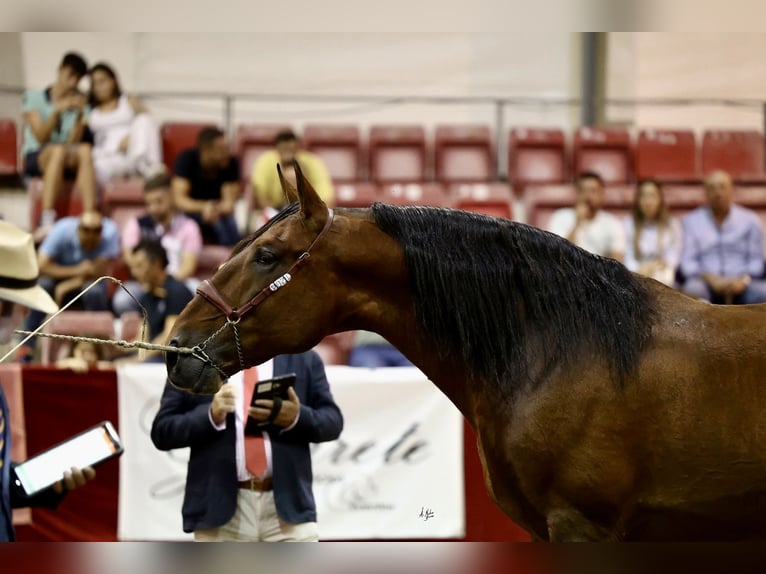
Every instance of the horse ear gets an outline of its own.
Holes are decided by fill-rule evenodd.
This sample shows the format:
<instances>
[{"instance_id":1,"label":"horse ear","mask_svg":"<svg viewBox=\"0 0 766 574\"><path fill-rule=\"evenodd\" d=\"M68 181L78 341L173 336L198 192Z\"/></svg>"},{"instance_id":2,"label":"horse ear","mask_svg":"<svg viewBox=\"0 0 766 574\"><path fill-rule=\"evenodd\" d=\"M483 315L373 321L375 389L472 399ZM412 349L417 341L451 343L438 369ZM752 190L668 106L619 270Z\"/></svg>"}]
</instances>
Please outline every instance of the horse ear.
<instances>
[{"instance_id":1,"label":"horse ear","mask_svg":"<svg viewBox=\"0 0 766 574\"><path fill-rule=\"evenodd\" d=\"M289 203L298 202L299 200L298 192L291 182L285 178L282 172L280 164L278 162L277 169L282 190Z\"/></svg>"},{"instance_id":2,"label":"horse ear","mask_svg":"<svg viewBox=\"0 0 766 574\"><path fill-rule=\"evenodd\" d=\"M301 211L307 219L313 215L322 214L327 211L327 207L314 189L310 182L304 177L300 167L296 161L294 164L299 201L301 206Z\"/></svg>"}]
</instances>

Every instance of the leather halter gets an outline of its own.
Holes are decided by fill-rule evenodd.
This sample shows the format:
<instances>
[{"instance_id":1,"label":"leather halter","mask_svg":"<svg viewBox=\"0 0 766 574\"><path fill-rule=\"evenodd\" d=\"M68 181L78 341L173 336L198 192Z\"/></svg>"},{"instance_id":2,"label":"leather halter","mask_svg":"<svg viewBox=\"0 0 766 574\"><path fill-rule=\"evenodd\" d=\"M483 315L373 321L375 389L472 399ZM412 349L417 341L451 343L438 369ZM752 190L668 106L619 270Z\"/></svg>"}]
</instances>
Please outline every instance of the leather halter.
<instances>
[{"instance_id":1,"label":"leather halter","mask_svg":"<svg viewBox=\"0 0 766 574\"><path fill-rule=\"evenodd\" d=\"M234 308L228 304L218 290L210 280L203 281L197 289L197 293L223 313L226 319L222 326L214 332L202 343L193 348L193 356L212 366L226 380L229 376L205 351L206 346L229 325L232 329L241 370L245 369L245 361L237 325L243 316L292 280L292 275L300 269L309 260L312 250L316 245L329 230L334 220L334 211L328 208L328 216L323 228L306 250L298 258L285 273L258 292L254 297L240 307Z\"/></svg>"}]
</instances>

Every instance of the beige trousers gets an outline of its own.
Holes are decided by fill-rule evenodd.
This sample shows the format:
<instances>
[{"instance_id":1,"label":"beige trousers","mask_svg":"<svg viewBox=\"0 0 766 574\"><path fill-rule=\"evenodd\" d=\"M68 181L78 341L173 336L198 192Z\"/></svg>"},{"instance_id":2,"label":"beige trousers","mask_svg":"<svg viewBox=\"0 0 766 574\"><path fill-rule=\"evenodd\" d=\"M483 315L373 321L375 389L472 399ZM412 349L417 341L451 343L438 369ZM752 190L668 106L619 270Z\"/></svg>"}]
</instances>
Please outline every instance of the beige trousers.
<instances>
[{"instance_id":1,"label":"beige trousers","mask_svg":"<svg viewBox=\"0 0 766 574\"><path fill-rule=\"evenodd\" d=\"M273 491L262 492L239 489L235 514L229 522L217 528L198 530L194 531L194 541L199 542L233 541L246 542L318 542L318 530L316 522L296 524L287 523L278 517L275 505Z\"/></svg>"}]
</instances>

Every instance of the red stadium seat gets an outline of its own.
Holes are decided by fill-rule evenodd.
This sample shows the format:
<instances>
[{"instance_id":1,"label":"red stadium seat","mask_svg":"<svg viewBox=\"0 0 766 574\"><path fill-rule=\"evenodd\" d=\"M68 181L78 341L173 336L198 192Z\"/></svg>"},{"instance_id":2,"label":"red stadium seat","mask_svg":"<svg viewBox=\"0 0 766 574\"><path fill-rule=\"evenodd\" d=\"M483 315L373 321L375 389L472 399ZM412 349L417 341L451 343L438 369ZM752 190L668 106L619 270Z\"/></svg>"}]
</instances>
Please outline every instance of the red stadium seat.
<instances>
[{"instance_id":1,"label":"red stadium seat","mask_svg":"<svg viewBox=\"0 0 766 574\"><path fill-rule=\"evenodd\" d=\"M701 150L701 157L702 173L706 174L713 170L719 169L727 171L737 183L766 183L766 175L764 168L764 134L755 130L708 130L704 132Z\"/></svg>"},{"instance_id":2,"label":"red stadium seat","mask_svg":"<svg viewBox=\"0 0 766 574\"><path fill-rule=\"evenodd\" d=\"M215 245L204 245L199 253L196 273L195 276L200 279L208 279L216 272L221 263L227 260L231 253L232 248L228 247Z\"/></svg>"},{"instance_id":3,"label":"red stadium seat","mask_svg":"<svg viewBox=\"0 0 766 574\"><path fill-rule=\"evenodd\" d=\"M563 185L544 185L529 187L526 192L525 199L527 215L526 220L528 224L538 227L542 229L547 229L548 222L553 212L560 208L573 206L576 199L576 192L574 186L569 184Z\"/></svg>"},{"instance_id":4,"label":"red stadium seat","mask_svg":"<svg viewBox=\"0 0 766 574\"><path fill-rule=\"evenodd\" d=\"M680 216L706 203L706 196L705 191L702 185L691 185L667 184L662 186L664 199L668 208L673 215Z\"/></svg>"},{"instance_id":5,"label":"red stadium seat","mask_svg":"<svg viewBox=\"0 0 766 574\"><path fill-rule=\"evenodd\" d=\"M19 162L17 134L15 121L8 119L0 119L0 176L15 176L18 172Z\"/></svg>"},{"instance_id":6,"label":"red stadium seat","mask_svg":"<svg viewBox=\"0 0 766 574\"><path fill-rule=\"evenodd\" d=\"M513 195L510 185L503 183L475 183L473 184L453 184L450 188L450 194L453 198L453 206L457 209L465 210L508 219L513 219Z\"/></svg>"},{"instance_id":7,"label":"red stadium seat","mask_svg":"<svg viewBox=\"0 0 766 574\"><path fill-rule=\"evenodd\" d=\"M653 130L647 129L640 132L635 154L636 176L637 180L652 179L669 183L698 182L700 179L695 136L692 130Z\"/></svg>"},{"instance_id":8,"label":"red stadium seat","mask_svg":"<svg viewBox=\"0 0 766 574\"><path fill-rule=\"evenodd\" d=\"M325 365L347 365L355 334L355 331L348 331L330 335L326 337L312 349L317 352Z\"/></svg>"},{"instance_id":9,"label":"red stadium seat","mask_svg":"<svg viewBox=\"0 0 766 574\"><path fill-rule=\"evenodd\" d=\"M355 183L341 184L337 186L335 190L336 194L335 201L336 206L341 207L369 207L372 203L383 200L377 186L374 184L366 182L357 182Z\"/></svg>"},{"instance_id":10,"label":"red stadium seat","mask_svg":"<svg viewBox=\"0 0 766 574\"><path fill-rule=\"evenodd\" d=\"M442 206L448 205L447 193L445 187L440 183L409 183L407 184L390 184L381 186L381 197L380 201L391 204L400 205L419 205Z\"/></svg>"},{"instance_id":11,"label":"red stadium seat","mask_svg":"<svg viewBox=\"0 0 766 574\"><path fill-rule=\"evenodd\" d=\"M83 208L81 195L72 182L65 180L58 191L54 205L57 214L57 218L61 218L72 215L78 215L82 213ZM27 184L27 188L30 210L30 230L33 231L37 229L42 211L42 194L43 182L42 178L31 178Z\"/></svg>"},{"instance_id":12,"label":"red stadium seat","mask_svg":"<svg viewBox=\"0 0 766 574\"><path fill-rule=\"evenodd\" d=\"M304 147L318 156L324 163L334 183L356 181L362 179L362 168L360 135L358 126L344 125L306 125L302 139Z\"/></svg>"},{"instance_id":13,"label":"red stadium seat","mask_svg":"<svg viewBox=\"0 0 766 574\"><path fill-rule=\"evenodd\" d=\"M163 158L164 163L172 174L176 157L182 151L188 148L196 146L198 136L201 129L208 127L218 127L210 123L164 123L161 127L161 135Z\"/></svg>"},{"instance_id":14,"label":"red stadium seat","mask_svg":"<svg viewBox=\"0 0 766 574\"><path fill-rule=\"evenodd\" d=\"M607 184L613 183L622 184L630 181L632 174L632 163L633 150L629 133L624 129L604 129L589 127L580 127L575 131L573 147L574 170L575 174L585 171L597 172Z\"/></svg>"},{"instance_id":15,"label":"red stadium seat","mask_svg":"<svg viewBox=\"0 0 766 574\"><path fill-rule=\"evenodd\" d=\"M541 184L554 184L563 183L568 178L568 170L564 131L557 129L523 128L512 128L509 134L508 155L508 163L509 179L518 195L524 195L526 186Z\"/></svg>"},{"instance_id":16,"label":"red stadium seat","mask_svg":"<svg viewBox=\"0 0 766 574\"><path fill-rule=\"evenodd\" d=\"M488 126L478 125L467 125L463 126L440 126L436 128L434 144L435 154L435 179L444 183L475 182L488 182L496 179L496 162L491 131Z\"/></svg>"},{"instance_id":17,"label":"red stadium seat","mask_svg":"<svg viewBox=\"0 0 766 574\"><path fill-rule=\"evenodd\" d=\"M370 131L369 145L370 165L370 177L372 181L380 183L410 183L421 182L426 179L427 163L425 129L421 126L411 126L373 126Z\"/></svg>"},{"instance_id":18,"label":"red stadium seat","mask_svg":"<svg viewBox=\"0 0 766 574\"><path fill-rule=\"evenodd\" d=\"M64 311L57 316L44 328L43 332L67 335L83 335L114 339L114 317L110 311ZM41 338L41 363L45 365L53 364L59 359L67 356L72 346L71 342L47 338Z\"/></svg>"},{"instance_id":19,"label":"red stadium seat","mask_svg":"<svg viewBox=\"0 0 766 574\"><path fill-rule=\"evenodd\" d=\"M102 213L113 220L121 231L130 218L142 215L146 213L144 198L144 181L138 177L124 180L113 180L105 183L102 205Z\"/></svg>"}]
</instances>

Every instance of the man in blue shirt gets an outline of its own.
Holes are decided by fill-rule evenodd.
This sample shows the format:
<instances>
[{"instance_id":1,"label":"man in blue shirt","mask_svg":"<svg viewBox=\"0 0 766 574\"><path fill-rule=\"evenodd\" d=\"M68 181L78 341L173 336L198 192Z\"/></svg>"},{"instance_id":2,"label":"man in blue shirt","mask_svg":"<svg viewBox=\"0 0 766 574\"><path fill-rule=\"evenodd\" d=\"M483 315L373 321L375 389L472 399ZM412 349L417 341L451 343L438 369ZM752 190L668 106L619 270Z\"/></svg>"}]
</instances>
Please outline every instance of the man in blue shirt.
<instances>
[{"instance_id":1,"label":"man in blue shirt","mask_svg":"<svg viewBox=\"0 0 766 574\"><path fill-rule=\"evenodd\" d=\"M705 186L708 205L699 207L683 218L683 246L680 269L685 279L682 288L686 294L716 303L737 304L746 304L766 302L766 282L762 277L764 273L764 258L763 235L759 218L755 212L733 203L734 186L730 177L726 172L718 170L709 174L705 180Z\"/></svg>"},{"instance_id":2,"label":"man in blue shirt","mask_svg":"<svg viewBox=\"0 0 766 574\"><path fill-rule=\"evenodd\" d=\"M0 260L3 264L0 274L0 344L7 344L29 308L49 313L57 311L58 307L47 292L37 285L38 268L32 236L12 225L0 220ZM10 460L11 444L10 416L2 386L0 384L0 542L14 541L14 530L12 522L12 509L30 506L55 507L62 499L65 490L70 490L84 484L95 477L95 471L90 467L82 469L75 468L65 473L62 480L55 485L31 497L27 496L13 478L12 468L15 464Z\"/></svg>"},{"instance_id":3,"label":"man in blue shirt","mask_svg":"<svg viewBox=\"0 0 766 574\"><path fill-rule=\"evenodd\" d=\"M38 257L41 276L39 283L54 299L58 304L64 304L89 285L94 280L106 274L110 265L120 254L119 232L115 223L111 220L94 211L82 213L79 217L68 217L57 221L39 249ZM80 301L84 310L93 311L110 310L106 282L101 282L84 294ZM42 323L45 315L39 311L31 311L25 325L27 330L32 331ZM27 342L30 352L34 347L34 338Z\"/></svg>"},{"instance_id":4,"label":"man in blue shirt","mask_svg":"<svg viewBox=\"0 0 766 574\"><path fill-rule=\"evenodd\" d=\"M25 124L23 147L24 173L30 177L43 177L42 211L39 230L35 234L37 241L42 240L56 219L55 199L65 175L76 175L76 185L82 197L84 210L95 210L96 182L91 155L91 145L83 141L87 108L87 98L76 88L87 71L87 66L83 58L75 53L66 53L58 69L56 79L52 85L42 90L28 90L24 93L22 107Z\"/></svg>"}]
</instances>

